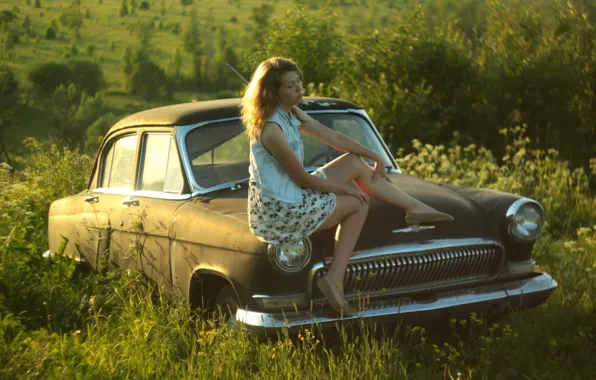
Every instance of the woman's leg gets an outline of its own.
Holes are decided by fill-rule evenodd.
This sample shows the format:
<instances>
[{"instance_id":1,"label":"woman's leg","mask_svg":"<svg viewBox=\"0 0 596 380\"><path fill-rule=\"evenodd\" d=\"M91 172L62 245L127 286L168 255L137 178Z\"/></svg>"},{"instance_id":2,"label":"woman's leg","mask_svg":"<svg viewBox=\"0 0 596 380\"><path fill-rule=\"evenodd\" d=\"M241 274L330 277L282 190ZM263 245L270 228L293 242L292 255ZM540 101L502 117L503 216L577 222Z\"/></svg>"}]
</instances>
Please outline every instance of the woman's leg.
<instances>
[{"instance_id":1,"label":"woman's leg","mask_svg":"<svg viewBox=\"0 0 596 380\"><path fill-rule=\"evenodd\" d=\"M364 205L355 197L347 195L337 195L337 204L335 210L319 228L318 231L323 230L339 225L336 230L335 239L335 245L330 267L327 274L318 281L323 281L323 284L317 284L325 296L334 308L339 312L343 310L344 316L348 316L352 315L352 310L344 305L343 288L343 281L349 259L352 254L361 231L368 212L368 205Z\"/></svg>"},{"instance_id":2,"label":"woman's leg","mask_svg":"<svg viewBox=\"0 0 596 380\"><path fill-rule=\"evenodd\" d=\"M368 212L368 205L363 205L357 198L347 195L337 195L337 203L336 208L329 218L319 227L318 231L330 228L339 224L335 236L335 245L331 265L328 273L335 283L342 284L347 265L358 239Z\"/></svg>"},{"instance_id":3,"label":"woman's leg","mask_svg":"<svg viewBox=\"0 0 596 380\"><path fill-rule=\"evenodd\" d=\"M346 153L324 166L324 169L328 179L341 183L347 183L354 181L359 188L365 193L374 198L387 202L403 209L408 213L439 213L437 210L412 197L404 192L393 184L379 177L373 184L372 177L373 169L357 155Z\"/></svg>"}]
</instances>

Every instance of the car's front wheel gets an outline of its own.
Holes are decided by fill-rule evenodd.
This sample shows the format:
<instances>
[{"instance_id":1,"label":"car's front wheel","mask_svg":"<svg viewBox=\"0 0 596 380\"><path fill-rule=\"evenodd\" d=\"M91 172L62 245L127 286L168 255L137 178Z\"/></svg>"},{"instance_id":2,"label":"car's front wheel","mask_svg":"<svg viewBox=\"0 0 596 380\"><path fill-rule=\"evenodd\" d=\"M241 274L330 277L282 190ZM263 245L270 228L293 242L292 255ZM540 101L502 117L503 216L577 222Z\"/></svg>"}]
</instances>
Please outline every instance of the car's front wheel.
<instances>
[{"instance_id":1,"label":"car's front wheel","mask_svg":"<svg viewBox=\"0 0 596 380\"><path fill-rule=\"evenodd\" d=\"M232 285L228 284L223 287L218 294L215 300L215 304L217 311L217 318L221 325L228 325L228 327L236 327L238 324L236 320L236 313L240 305L238 298L234 289Z\"/></svg>"}]
</instances>

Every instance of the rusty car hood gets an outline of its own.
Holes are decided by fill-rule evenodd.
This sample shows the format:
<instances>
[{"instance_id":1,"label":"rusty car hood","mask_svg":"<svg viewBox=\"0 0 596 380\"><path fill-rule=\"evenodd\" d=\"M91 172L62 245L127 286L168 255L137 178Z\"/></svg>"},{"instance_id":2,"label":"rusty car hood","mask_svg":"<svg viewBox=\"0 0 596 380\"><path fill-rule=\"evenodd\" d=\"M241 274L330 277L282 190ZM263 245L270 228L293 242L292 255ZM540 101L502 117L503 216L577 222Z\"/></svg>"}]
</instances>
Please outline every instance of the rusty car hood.
<instances>
[{"instance_id":1,"label":"rusty car hood","mask_svg":"<svg viewBox=\"0 0 596 380\"><path fill-rule=\"evenodd\" d=\"M404 220L404 210L384 202L371 199L369 213L355 250L360 250L389 245L423 240L469 238L474 237L487 238L498 234L489 225L484 211L472 201L444 185L424 180L404 174L389 174L393 183L405 192L440 211L451 214L456 220L450 222L437 224L435 228L416 232L410 232ZM201 226L201 231L196 231L191 225L176 229L187 239L208 245L224 241L227 248L247 252L263 251L263 245L249 231L247 217L247 190L244 184L240 190L226 190L196 198L178 211L186 216L194 215L195 226ZM326 251L333 250L333 230L317 232L312 236L313 244Z\"/></svg>"}]
</instances>

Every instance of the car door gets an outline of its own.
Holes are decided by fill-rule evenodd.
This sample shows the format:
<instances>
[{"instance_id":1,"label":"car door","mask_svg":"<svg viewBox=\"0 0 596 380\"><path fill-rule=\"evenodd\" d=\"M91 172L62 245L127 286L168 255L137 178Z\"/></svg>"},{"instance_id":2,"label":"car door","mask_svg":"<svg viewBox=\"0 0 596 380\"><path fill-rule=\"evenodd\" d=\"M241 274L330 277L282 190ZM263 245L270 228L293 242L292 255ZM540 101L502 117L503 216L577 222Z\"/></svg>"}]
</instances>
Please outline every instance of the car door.
<instances>
[{"instance_id":1,"label":"car door","mask_svg":"<svg viewBox=\"0 0 596 380\"><path fill-rule=\"evenodd\" d=\"M100 157L100 162L98 174L97 187L93 189L92 194L96 198L95 209L102 215L106 215L110 227L109 242L109 259L111 264L125 268L133 266L134 260L136 236L134 232L138 211L135 207L136 204L133 197L134 191L135 171L138 146L138 132L133 130L114 136L105 146Z\"/></svg>"},{"instance_id":2,"label":"car door","mask_svg":"<svg viewBox=\"0 0 596 380\"><path fill-rule=\"evenodd\" d=\"M132 198L134 202L127 207L136 209L134 225L136 255L135 260L136 267L162 286L168 288L172 281L170 261L170 238L169 233L173 215L175 211L179 206L190 198L190 194L183 194L184 184L184 179L175 140L171 131L157 131L153 129L142 131L135 194Z\"/></svg>"}]
</instances>

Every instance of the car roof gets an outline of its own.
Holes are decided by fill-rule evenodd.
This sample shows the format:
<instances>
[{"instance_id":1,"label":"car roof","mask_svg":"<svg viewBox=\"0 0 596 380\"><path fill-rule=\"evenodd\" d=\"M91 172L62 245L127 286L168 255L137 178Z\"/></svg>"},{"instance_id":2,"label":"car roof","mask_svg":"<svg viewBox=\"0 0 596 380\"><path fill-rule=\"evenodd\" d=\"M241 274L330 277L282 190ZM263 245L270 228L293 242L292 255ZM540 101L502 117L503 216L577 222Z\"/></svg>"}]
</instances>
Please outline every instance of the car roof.
<instances>
[{"instance_id":1,"label":"car roof","mask_svg":"<svg viewBox=\"0 0 596 380\"><path fill-rule=\"evenodd\" d=\"M241 98L234 98L230 99L225 99L194 102L164 106L146 110L127 116L120 120L108 131L107 135L122 129L139 126L150 127L191 125L205 121L238 117L240 116L240 110ZM355 104L344 100L331 98L317 97L305 97L303 101L300 105L300 108L306 111L317 110L327 110L331 109L335 110L358 109L363 108Z\"/></svg>"}]
</instances>

